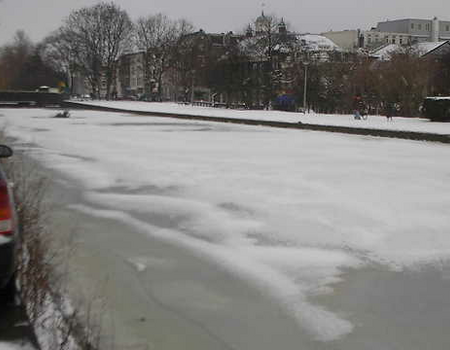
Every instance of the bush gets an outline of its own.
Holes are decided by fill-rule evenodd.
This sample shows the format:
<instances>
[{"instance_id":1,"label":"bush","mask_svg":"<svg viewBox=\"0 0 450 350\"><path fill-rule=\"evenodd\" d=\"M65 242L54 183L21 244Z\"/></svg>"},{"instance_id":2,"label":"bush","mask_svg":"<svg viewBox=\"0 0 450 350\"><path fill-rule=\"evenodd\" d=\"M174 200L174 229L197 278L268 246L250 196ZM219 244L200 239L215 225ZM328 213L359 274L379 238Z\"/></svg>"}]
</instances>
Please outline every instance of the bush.
<instances>
[{"instance_id":1,"label":"bush","mask_svg":"<svg viewBox=\"0 0 450 350\"><path fill-rule=\"evenodd\" d=\"M56 118L69 118L70 116L70 112L68 110L64 110L64 111L58 113L53 117Z\"/></svg>"},{"instance_id":2,"label":"bush","mask_svg":"<svg viewBox=\"0 0 450 350\"><path fill-rule=\"evenodd\" d=\"M13 183L13 193L16 204L20 235L17 256L18 265L17 278L19 289L19 295L42 350L75 350L94 349L93 344L99 342L92 331L93 325L81 322L77 311L72 306L63 291L65 279L57 272L57 263L63 258L60 251L54 249L47 223L49 208L44 199L49 182L47 176L35 162L23 153L16 151L12 157L4 162L4 167L8 177ZM6 139L4 133L0 132L0 142Z\"/></svg>"}]
</instances>

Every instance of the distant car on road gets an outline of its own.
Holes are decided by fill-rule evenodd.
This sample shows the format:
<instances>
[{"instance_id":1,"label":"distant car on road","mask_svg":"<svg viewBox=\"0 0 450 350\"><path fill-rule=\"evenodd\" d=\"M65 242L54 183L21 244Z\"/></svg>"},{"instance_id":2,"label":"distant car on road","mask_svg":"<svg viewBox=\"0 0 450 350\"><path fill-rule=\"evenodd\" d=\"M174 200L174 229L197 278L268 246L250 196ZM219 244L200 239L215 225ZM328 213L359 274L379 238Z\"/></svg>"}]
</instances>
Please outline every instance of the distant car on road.
<instances>
[{"instance_id":1,"label":"distant car on road","mask_svg":"<svg viewBox=\"0 0 450 350\"><path fill-rule=\"evenodd\" d=\"M60 90L58 88L54 88L47 86L40 86L37 90L36 88L36 92L54 93L60 93Z\"/></svg>"},{"instance_id":2,"label":"distant car on road","mask_svg":"<svg viewBox=\"0 0 450 350\"><path fill-rule=\"evenodd\" d=\"M14 279L15 267L15 251L18 237L15 208L12 193L12 191L4 172L0 164L0 302L7 302L13 300L14 296L15 283ZM0 158L6 158L12 156L13 152L11 148L5 145L0 145Z\"/></svg>"}]
</instances>

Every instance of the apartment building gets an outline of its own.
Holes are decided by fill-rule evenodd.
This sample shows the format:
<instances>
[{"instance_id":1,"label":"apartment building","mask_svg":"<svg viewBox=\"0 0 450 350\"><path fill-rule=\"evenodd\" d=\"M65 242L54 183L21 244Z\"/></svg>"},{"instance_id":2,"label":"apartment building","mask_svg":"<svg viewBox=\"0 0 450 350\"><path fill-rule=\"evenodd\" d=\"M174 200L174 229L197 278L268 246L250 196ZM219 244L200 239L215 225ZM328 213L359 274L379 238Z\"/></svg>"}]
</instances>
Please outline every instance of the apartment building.
<instances>
[{"instance_id":1,"label":"apartment building","mask_svg":"<svg viewBox=\"0 0 450 350\"><path fill-rule=\"evenodd\" d=\"M121 56L118 61L117 74L116 87L117 97L124 98L141 95L144 91L144 72L143 68L144 60L144 52L134 52L132 53L127 53Z\"/></svg>"}]
</instances>

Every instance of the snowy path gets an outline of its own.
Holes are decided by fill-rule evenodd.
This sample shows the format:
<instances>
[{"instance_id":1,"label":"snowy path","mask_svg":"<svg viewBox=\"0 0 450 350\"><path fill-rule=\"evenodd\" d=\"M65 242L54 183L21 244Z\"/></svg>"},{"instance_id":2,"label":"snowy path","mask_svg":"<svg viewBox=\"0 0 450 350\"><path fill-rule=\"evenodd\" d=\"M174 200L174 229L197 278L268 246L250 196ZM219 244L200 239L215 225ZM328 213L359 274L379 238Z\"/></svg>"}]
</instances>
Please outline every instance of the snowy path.
<instances>
[{"instance_id":1,"label":"snowy path","mask_svg":"<svg viewBox=\"0 0 450 350\"><path fill-rule=\"evenodd\" d=\"M365 128L383 130L420 132L445 135L450 135L450 123L444 123L430 122L429 120L421 118L409 118L395 117L393 121L387 121L384 116L369 116L367 120L354 120L353 116L349 115L313 114L309 114L274 111L263 111L233 110L217 108L192 106L173 103L142 102L130 101L76 101L74 102L90 105L107 107L133 111L156 112L177 113L184 114L227 118L250 119L269 121L276 121L322 125L341 126L355 128Z\"/></svg>"}]
</instances>

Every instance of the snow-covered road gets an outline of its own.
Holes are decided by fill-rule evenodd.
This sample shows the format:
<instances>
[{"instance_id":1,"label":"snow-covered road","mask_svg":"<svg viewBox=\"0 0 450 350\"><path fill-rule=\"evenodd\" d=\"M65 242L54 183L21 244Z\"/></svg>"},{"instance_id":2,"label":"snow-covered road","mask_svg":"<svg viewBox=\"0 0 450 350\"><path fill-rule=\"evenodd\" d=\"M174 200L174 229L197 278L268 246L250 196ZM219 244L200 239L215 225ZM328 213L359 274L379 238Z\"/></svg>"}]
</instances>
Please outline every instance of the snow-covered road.
<instances>
[{"instance_id":1,"label":"snow-covered road","mask_svg":"<svg viewBox=\"0 0 450 350\"><path fill-rule=\"evenodd\" d=\"M24 145L33 145L33 154L48 167L80 182L83 201L71 208L91 217L118 220L153 239L179 247L209 261L242 280L279 305L282 313L293 320L297 328L309 335L310 341L319 342L315 349L327 349L357 332L363 315L353 315L313 301L324 296L332 298L334 285L344 283L345 272L381 266L384 271L396 272L419 270L424 266L444 266L450 257L449 218L450 196L450 146L432 143L319 133L308 131L288 130L140 117L123 114L74 110L70 119L54 119L50 110L0 110L8 134ZM128 251L127 259L138 273L156 265L171 269L161 257L134 255ZM216 313L228 302L187 299L196 317L211 312L212 303ZM172 290L187 287L173 283L173 288L153 286L160 298L173 305L181 303L179 294ZM190 296L200 291L192 284ZM233 320L222 320L222 327Z\"/></svg>"}]
</instances>

